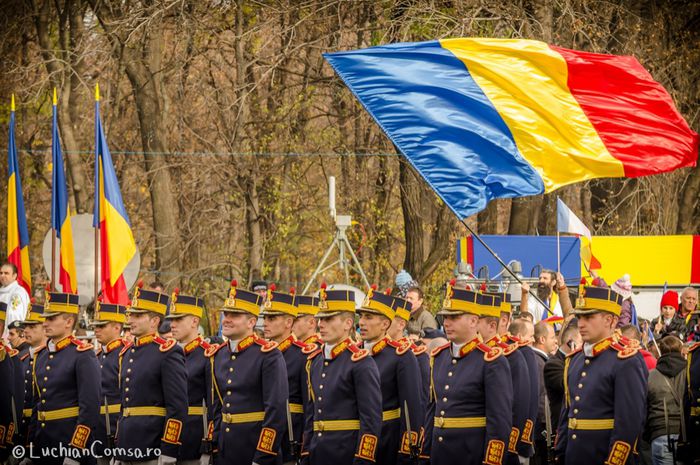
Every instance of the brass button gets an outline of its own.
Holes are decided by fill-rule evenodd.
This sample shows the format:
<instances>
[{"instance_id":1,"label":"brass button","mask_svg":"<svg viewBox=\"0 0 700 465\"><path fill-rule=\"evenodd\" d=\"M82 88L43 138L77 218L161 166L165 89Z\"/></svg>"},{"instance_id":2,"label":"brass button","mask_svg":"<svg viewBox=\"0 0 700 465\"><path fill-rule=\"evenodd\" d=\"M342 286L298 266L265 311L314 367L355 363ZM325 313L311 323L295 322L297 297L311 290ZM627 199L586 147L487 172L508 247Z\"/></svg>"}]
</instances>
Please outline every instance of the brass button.
<instances>
[{"instance_id":1,"label":"brass button","mask_svg":"<svg viewBox=\"0 0 700 465\"><path fill-rule=\"evenodd\" d=\"M130 373L131 371L131 370L129 367L127 370L127 373Z\"/></svg>"},{"instance_id":2,"label":"brass button","mask_svg":"<svg viewBox=\"0 0 700 465\"><path fill-rule=\"evenodd\" d=\"M42 392L46 392L46 388L42 388Z\"/></svg>"},{"instance_id":3,"label":"brass button","mask_svg":"<svg viewBox=\"0 0 700 465\"><path fill-rule=\"evenodd\" d=\"M230 432L230 428L228 426L225 430L225 432Z\"/></svg>"},{"instance_id":4,"label":"brass button","mask_svg":"<svg viewBox=\"0 0 700 465\"><path fill-rule=\"evenodd\" d=\"M51 367L50 366L46 366L46 370L50 370Z\"/></svg>"},{"instance_id":5,"label":"brass button","mask_svg":"<svg viewBox=\"0 0 700 465\"><path fill-rule=\"evenodd\" d=\"M46 426L45 423L41 423L41 426L42 428Z\"/></svg>"},{"instance_id":6,"label":"brass button","mask_svg":"<svg viewBox=\"0 0 700 465\"><path fill-rule=\"evenodd\" d=\"M41 401L42 404L45 404L46 402L45 398L44 400L43 398Z\"/></svg>"},{"instance_id":7,"label":"brass button","mask_svg":"<svg viewBox=\"0 0 700 465\"><path fill-rule=\"evenodd\" d=\"M125 379L125 382L129 382L130 380L129 376L128 378L127 376Z\"/></svg>"},{"instance_id":8,"label":"brass button","mask_svg":"<svg viewBox=\"0 0 700 465\"><path fill-rule=\"evenodd\" d=\"M576 434L572 434L572 439L576 440L575 439L577 438Z\"/></svg>"},{"instance_id":9,"label":"brass button","mask_svg":"<svg viewBox=\"0 0 700 465\"><path fill-rule=\"evenodd\" d=\"M442 428L444 424L444 418L442 417L437 417L435 420L436 425L440 428Z\"/></svg>"},{"instance_id":10,"label":"brass button","mask_svg":"<svg viewBox=\"0 0 700 465\"><path fill-rule=\"evenodd\" d=\"M570 418L569 421L569 427L572 429L576 429L577 425L577 421L576 418Z\"/></svg>"},{"instance_id":11,"label":"brass button","mask_svg":"<svg viewBox=\"0 0 700 465\"><path fill-rule=\"evenodd\" d=\"M54 357L54 355L49 355L49 359L53 359Z\"/></svg>"},{"instance_id":12,"label":"brass button","mask_svg":"<svg viewBox=\"0 0 700 465\"><path fill-rule=\"evenodd\" d=\"M579 412L579 410L578 409L574 409L574 414L578 414Z\"/></svg>"},{"instance_id":13,"label":"brass button","mask_svg":"<svg viewBox=\"0 0 700 465\"><path fill-rule=\"evenodd\" d=\"M230 407L230 403L226 403L226 406L227 408Z\"/></svg>"},{"instance_id":14,"label":"brass button","mask_svg":"<svg viewBox=\"0 0 700 465\"><path fill-rule=\"evenodd\" d=\"M439 436L438 439L439 442L443 442L443 437L441 436Z\"/></svg>"},{"instance_id":15,"label":"brass button","mask_svg":"<svg viewBox=\"0 0 700 465\"><path fill-rule=\"evenodd\" d=\"M328 361L325 361L324 364L324 366L328 366L329 365Z\"/></svg>"},{"instance_id":16,"label":"brass button","mask_svg":"<svg viewBox=\"0 0 700 465\"><path fill-rule=\"evenodd\" d=\"M320 437L322 437L322 433L320 432L318 432L317 436Z\"/></svg>"},{"instance_id":17,"label":"brass button","mask_svg":"<svg viewBox=\"0 0 700 465\"><path fill-rule=\"evenodd\" d=\"M129 388L127 386L125 389L125 392L129 392Z\"/></svg>"},{"instance_id":18,"label":"brass button","mask_svg":"<svg viewBox=\"0 0 700 465\"><path fill-rule=\"evenodd\" d=\"M227 384L231 384L232 382L229 378L227 381Z\"/></svg>"},{"instance_id":19,"label":"brass button","mask_svg":"<svg viewBox=\"0 0 700 465\"><path fill-rule=\"evenodd\" d=\"M449 385L445 385L445 390L449 390Z\"/></svg>"},{"instance_id":20,"label":"brass button","mask_svg":"<svg viewBox=\"0 0 700 465\"><path fill-rule=\"evenodd\" d=\"M326 376L325 372L324 374L323 372L321 375L322 378L325 378Z\"/></svg>"},{"instance_id":21,"label":"brass button","mask_svg":"<svg viewBox=\"0 0 700 465\"><path fill-rule=\"evenodd\" d=\"M580 396L575 396L575 400L578 401L580 400Z\"/></svg>"},{"instance_id":22,"label":"brass button","mask_svg":"<svg viewBox=\"0 0 700 465\"><path fill-rule=\"evenodd\" d=\"M232 372L233 370L233 368L229 368L229 372Z\"/></svg>"},{"instance_id":23,"label":"brass button","mask_svg":"<svg viewBox=\"0 0 700 465\"><path fill-rule=\"evenodd\" d=\"M129 363L133 363L133 359L130 358L129 361Z\"/></svg>"},{"instance_id":24,"label":"brass button","mask_svg":"<svg viewBox=\"0 0 700 465\"><path fill-rule=\"evenodd\" d=\"M448 377L450 377L454 374L452 372L448 372Z\"/></svg>"},{"instance_id":25,"label":"brass button","mask_svg":"<svg viewBox=\"0 0 700 465\"><path fill-rule=\"evenodd\" d=\"M456 359L452 359L452 363L454 366L457 362L457 360Z\"/></svg>"},{"instance_id":26,"label":"brass button","mask_svg":"<svg viewBox=\"0 0 700 465\"><path fill-rule=\"evenodd\" d=\"M582 377L586 377L587 375L587 374L585 371L581 373L581 375Z\"/></svg>"},{"instance_id":27,"label":"brass button","mask_svg":"<svg viewBox=\"0 0 700 465\"><path fill-rule=\"evenodd\" d=\"M587 365L591 364L590 363L590 359L586 359L584 363Z\"/></svg>"},{"instance_id":28,"label":"brass button","mask_svg":"<svg viewBox=\"0 0 700 465\"><path fill-rule=\"evenodd\" d=\"M319 389L323 389L323 385L319 385Z\"/></svg>"},{"instance_id":29,"label":"brass button","mask_svg":"<svg viewBox=\"0 0 700 465\"><path fill-rule=\"evenodd\" d=\"M135 349L133 347L131 350L131 353L135 353Z\"/></svg>"},{"instance_id":30,"label":"brass button","mask_svg":"<svg viewBox=\"0 0 700 465\"><path fill-rule=\"evenodd\" d=\"M440 415L443 416L445 415L445 411L443 410L444 411L440 411Z\"/></svg>"},{"instance_id":31,"label":"brass button","mask_svg":"<svg viewBox=\"0 0 700 465\"><path fill-rule=\"evenodd\" d=\"M318 398L319 401L322 401L323 399L320 395Z\"/></svg>"},{"instance_id":32,"label":"brass button","mask_svg":"<svg viewBox=\"0 0 700 465\"><path fill-rule=\"evenodd\" d=\"M319 408L318 411L318 413L322 413L322 409Z\"/></svg>"},{"instance_id":33,"label":"brass button","mask_svg":"<svg viewBox=\"0 0 700 465\"><path fill-rule=\"evenodd\" d=\"M583 386L582 382L581 384L580 382L578 385L578 388L582 388Z\"/></svg>"},{"instance_id":34,"label":"brass button","mask_svg":"<svg viewBox=\"0 0 700 465\"><path fill-rule=\"evenodd\" d=\"M443 397L442 400L443 402L447 402L447 398L445 397Z\"/></svg>"},{"instance_id":35,"label":"brass button","mask_svg":"<svg viewBox=\"0 0 700 465\"><path fill-rule=\"evenodd\" d=\"M47 381L48 379L49 378L45 376L43 379L45 380L43 381Z\"/></svg>"},{"instance_id":36,"label":"brass button","mask_svg":"<svg viewBox=\"0 0 700 465\"><path fill-rule=\"evenodd\" d=\"M232 395L231 394L231 391L227 391L226 394L228 396Z\"/></svg>"}]
</instances>

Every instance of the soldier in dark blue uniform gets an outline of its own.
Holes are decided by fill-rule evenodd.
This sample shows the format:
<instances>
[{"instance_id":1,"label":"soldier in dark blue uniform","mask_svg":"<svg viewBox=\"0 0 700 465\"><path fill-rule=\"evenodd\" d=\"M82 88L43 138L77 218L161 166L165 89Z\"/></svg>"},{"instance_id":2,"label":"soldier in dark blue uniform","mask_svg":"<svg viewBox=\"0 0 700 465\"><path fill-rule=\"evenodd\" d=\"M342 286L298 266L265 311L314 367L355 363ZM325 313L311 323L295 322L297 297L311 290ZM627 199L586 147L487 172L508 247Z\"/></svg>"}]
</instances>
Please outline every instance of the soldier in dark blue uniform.
<instances>
[{"instance_id":1,"label":"soldier in dark blue uniform","mask_svg":"<svg viewBox=\"0 0 700 465\"><path fill-rule=\"evenodd\" d=\"M187 416L187 378L183 351L173 338L166 340L158 336L156 332L166 313L169 303L169 296L152 290L141 289L140 282L134 293L131 305L127 312L127 320L134 340L123 347L119 354L121 402L121 409L116 436L116 458L123 463L174 464L180 454L183 424ZM158 458L156 450L161 451Z\"/></svg>"},{"instance_id":2,"label":"soldier in dark blue uniform","mask_svg":"<svg viewBox=\"0 0 700 465\"><path fill-rule=\"evenodd\" d=\"M120 338L126 319L126 307L118 304L107 304L98 301L95 308L94 320L92 322L96 340L99 344L97 355L100 366L101 382L100 413L99 423L95 436L100 442L94 453L102 456L97 459L99 465L107 465L112 456L104 453L104 448L114 447L114 438L121 409L121 395L119 383L119 354L126 342ZM106 426L109 419L109 435Z\"/></svg>"},{"instance_id":3,"label":"soldier in dark blue uniform","mask_svg":"<svg viewBox=\"0 0 700 465\"><path fill-rule=\"evenodd\" d=\"M302 455L305 463L312 465L355 465L375 463L382 425L382 404L379 373L376 364L366 349L360 349L352 343L349 334L354 328L355 303L354 292L345 290L326 290L324 284L320 292L319 330L324 344L310 356L306 366L310 395L310 399L305 409L305 423Z\"/></svg>"},{"instance_id":4,"label":"soldier in dark blue uniform","mask_svg":"<svg viewBox=\"0 0 700 465\"><path fill-rule=\"evenodd\" d=\"M289 433L286 427L282 439L283 462L288 463L294 463L299 457L304 424L304 406L308 399L308 387L305 366L308 355L318 347L314 344L305 344L297 339L292 333L292 328L298 313L297 299L302 296L296 297L292 288L289 294L276 291L275 286L271 285L268 291L263 307L262 315L264 316L264 337L278 344L278 349L282 352L287 370L289 413L291 417L294 441L293 445L289 439Z\"/></svg>"},{"instance_id":5,"label":"soldier in dark blue uniform","mask_svg":"<svg viewBox=\"0 0 700 465\"><path fill-rule=\"evenodd\" d=\"M21 358L24 383L24 394L22 415L20 420L19 439L18 444L27 445L29 438L29 424L31 419L33 407L34 381L32 377L34 361L37 355L46 348L46 339L43 326L44 316L43 317L44 308L43 304L39 304L32 302L28 309L26 317L22 324L26 339L30 347L28 353Z\"/></svg>"},{"instance_id":6,"label":"soldier in dark blue uniform","mask_svg":"<svg viewBox=\"0 0 700 465\"><path fill-rule=\"evenodd\" d=\"M443 465L502 465L511 431L513 394L510 369L500 347L489 347L480 340L477 331L483 296L475 292L453 288L454 280L448 286L443 308L438 314L445 315L444 326L449 343L432 351L431 402L428 416L425 452L430 458L432 463Z\"/></svg>"},{"instance_id":7,"label":"soldier in dark blue uniform","mask_svg":"<svg viewBox=\"0 0 700 465\"><path fill-rule=\"evenodd\" d=\"M525 425L521 431L518 447L518 453L520 457L527 458L534 456L534 428L539 406L539 366L536 358L537 356L531 346L534 336L534 325L529 320L521 319L517 319L510 324L508 333L502 337L502 341L510 345L517 345L526 363L529 385L529 393L530 397L527 403L527 417L525 421Z\"/></svg>"},{"instance_id":8,"label":"soldier in dark blue uniform","mask_svg":"<svg viewBox=\"0 0 700 465\"><path fill-rule=\"evenodd\" d=\"M679 452L680 458L684 463L691 464L695 464L700 463L700 342L695 342L689 349L687 358L686 381L686 391L684 396L685 436L680 438Z\"/></svg>"},{"instance_id":9,"label":"soldier in dark blue uniform","mask_svg":"<svg viewBox=\"0 0 700 465\"><path fill-rule=\"evenodd\" d=\"M574 312L578 319L578 325L584 344L583 348L569 354L565 360L565 403L562 413L555 446L555 456L558 462L568 465L600 464L619 465L636 463L636 442L644 427L646 416L647 370L638 348L621 344L614 339L614 331L621 311L622 297L610 289L593 287L587 287L577 302Z\"/></svg>"},{"instance_id":10,"label":"soldier in dark blue uniform","mask_svg":"<svg viewBox=\"0 0 700 465\"><path fill-rule=\"evenodd\" d=\"M18 356L18 351L5 344L0 340L0 381L0 462L8 458L15 438L17 410L13 411L13 398L15 403L22 403L20 393L16 388L20 385L16 381L16 377L19 371L17 367L20 363ZM0 301L0 334L4 333L7 307L6 303Z\"/></svg>"},{"instance_id":11,"label":"soldier in dark blue uniform","mask_svg":"<svg viewBox=\"0 0 700 465\"><path fill-rule=\"evenodd\" d=\"M46 335L49 339L46 350L42 350L35 358L32 375L35 384L34 408L31 427L33 447L37 450L45 447L54 448L64 447L72 449L70 454L80 452L87 453L79 461L83 463L94 463L94 458L87 454L95 438L95 432L99 419L99 401L100 395L99 376L99 366L92 345L80 341L72 336L72 332L77 324L79 311L78 295L74 294L48 292L44 312L45 321L43 323ZM69 457L43 456L38 463L76 463L76 460Z\"/></svg>"},{"instance_id":12,"label":"soldier in dark blue uniform","mask_svg":"<svg viewBox=\"0 0 700 465\"><path fill-rule=\"evenodd\" d=\"M525 360L519 349L519 344L506 344L497 333L502 314L507 308L509 312L510 303L506 302L507 307L503 305L502 294L486 294L482 297L483 303L479 323L479 332L485 344L490 347L500 347L503 351L505 357L509 364L513 391L512 422L511 432L508 443L508 450L507 457L504 463L517 465L520 463L518 455L524 456L530 449L530 445L523 442L521 434L525 427L529 412L530 394L530 378Z\"/></svg>"},{"instance_id":13,"label":"soldier in dark blue uniform","mask_svg":"<svg viewBox=\"0 0 700 465\"><path fill-rule=\"evenodd\" d=\"M286 406L289 392L284 359L275 342L269 342L256 336L253 331L260 312L262 297L258 294L237 288L237 284L234 280L222 309L222 334L229 339L206 353L213 358L213 381L215 418L214 439L218 445L217 463L229 465L269 465L282 463L281 441L286 429Z\"/></svg>"},{"instance_id":14,"label":"soldier in dark blue uniform","mask_svg":"<svg viewBox=\"0 0 700 465\"><path fill-rule=\"evenodd\" d=\"M319 297L298 295L295 299L297 306L298 313L293 325L292 331L297 339L307 345L314 344L321 344L317 334L317 324L315 316L319 310Z\"/></svg>"},{"instance_id":15,"label":"soldier in dark blue uniform","mask_svg":"<svg viewBox=\"0 0 700 465\"><path fill-rule=\"evenodd\" d=\"M174 338L184 351L187 377L188 412L183 427L182 435L180 440L182 444L178 464L183 465L197 465L201 463L209 463L212 450L211 444L213 433L213 416L211 396L211 366L209 357L205 356L205 352L211 347L199 334L200 321L204 313L204 300L198 297L180 294L177 288L171 298L170 309L166 318L170 320L171 330ZM204 425L205 410L207 423L206 429Z\"/></svg>"},{"instance_id":16,"label":"soldier in dark blue uniform","mask_svg":"<svg viewBox=\"0 0 700 465\"><path fill-rule=\"evenodd\" d=\"M387 336L387 332L395 316L394 305L394 297L390 295L390 288L384 295L371 288L358 312L360 314L359 327L364 349L369 350L379 370L382 398L382 426L376 456L376 462L389 465L414 463L419 454L422 422L425 412L421 399L420 372L419 366L408 341L395 341ZM408 418L412 422L411 431L407 431L405 412L408 408Z\"/></svg>"}]
</instances>

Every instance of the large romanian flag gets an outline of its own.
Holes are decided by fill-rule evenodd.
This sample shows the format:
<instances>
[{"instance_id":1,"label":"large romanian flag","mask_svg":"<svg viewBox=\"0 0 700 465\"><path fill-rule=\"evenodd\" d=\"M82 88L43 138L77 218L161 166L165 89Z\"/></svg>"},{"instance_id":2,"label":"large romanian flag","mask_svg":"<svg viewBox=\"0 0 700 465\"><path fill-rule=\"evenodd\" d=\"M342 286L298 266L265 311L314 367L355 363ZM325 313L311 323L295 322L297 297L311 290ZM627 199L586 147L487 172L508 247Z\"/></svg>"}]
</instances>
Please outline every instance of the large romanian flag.
<instances>
[{"instance_id":1,"label":"large romanian flag","mask_svg":"<svg viewBox=\"0 0 700 465\"><path fill-rule=\"evenodd\" d=\"M99 108L99 90L96 86L95 117L95 183L96 189L93 226L100 229L100 244L101 286L104 302L127 305L129 300L128 291L124 278L124 271L136 252L136 247L129 219L125 209L113 164L101 123Z\"/></svg>"},{"instance_id":2,"label":"large romanian flag","mask_svg":"<svg viewBox=\"0 0 700 465\"><path fill-rule=\"evenodd\" d=\"M77 276L75 264L74 251L67 186L61 149L57 118L57 104L56 91L54 88L53 101L52 144L52 203L51 210L52 228L59 243L59 281L63 292L77 294Z\"/></svg>"},{"instance_id":3,"label":"large romanian flag","mask_svg":"<svg viewBox=\"0 0 700 465\"><path fill-rule=\"evenodd\" d=\"M698 138L677 110L670 96L633 57L606 55L570 50L531 40L462 38L416 43L402 43L323 55L392 141L459 217L464 218L482 210L491 199L541 194L575 182L602 177L635 177L665 172L696 165L698 153Z\"/></svg>"},{"instance_id":4,"label":"large romanian flag","mask_svg":"<svg viewBox=\"0 0 700 465\"><path fill-rule=\"evenodd\" d=\"M17 280L27 291L31 296L31 277L29 257L29 238L26 215L23 199L15 137L15 107L14 96L12 96L8 144L8 179L7 202L8 206L7 215L7 247L8 261L16 266L18 270Z\"/></svg>"}]
</instances>

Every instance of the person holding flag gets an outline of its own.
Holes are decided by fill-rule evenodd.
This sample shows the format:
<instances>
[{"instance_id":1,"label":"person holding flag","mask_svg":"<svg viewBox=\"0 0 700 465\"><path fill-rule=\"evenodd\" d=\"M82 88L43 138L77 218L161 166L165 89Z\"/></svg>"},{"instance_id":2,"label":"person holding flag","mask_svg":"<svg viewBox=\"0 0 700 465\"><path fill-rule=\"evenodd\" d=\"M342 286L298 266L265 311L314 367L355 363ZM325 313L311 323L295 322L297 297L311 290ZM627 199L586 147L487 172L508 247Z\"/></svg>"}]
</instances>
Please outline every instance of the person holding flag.
<instances>
[{"instance_id":1,"label":"person holding flag","mask_svg":"<svg viewBox=\"0 0 700 465\"><path fill-rule=\"evenodd\" d=\"M0 302L7 303L7 325L16 320L24 320L29 302L29 294L31 290L31 278L28 248L29 244L29 236L23 199L15 137L15 104L13 95L11 101L11 107L8 142L7 232L7 262L0 266Z\"/></svg>"},{"instance_id":2,"label":"person holding flag","mask_svg":"<svg viewBox=\"0 0 700 465\"><path fill-rule=\"evenodd\" d=\"M99 87L96 85L95 96L95 185L96 193L95 197L93 225L99 232L99 239L96 243L96 248L98 241L101 267L101 275L96 281L100 283L104 302L127 305L129 301L128 291L124 278L124 270L136 253L136 247L130 223L122 198L118 182L106 140L100 117L99 104Z\"/></svg>"},{"instance_id":3,"label":"person holding flag","mask_svg":"<svg viewBox=\"0 0 700 465\"><path fill-rule=\"evenodd\" d=\"M77 275L75 266L74 249L70 216L70 207L68 201L68 193L61 148L57 119L57 99L56 90L54 87L53 97L52 142L52 196L51 215L54 246L56 241L60 242L59 255L59 276L58 280L64 293L77 294ZM55 255L52 247L52 286L55 286L54 277L55 267L54 263Z\"/></svg>"}]
</instances>

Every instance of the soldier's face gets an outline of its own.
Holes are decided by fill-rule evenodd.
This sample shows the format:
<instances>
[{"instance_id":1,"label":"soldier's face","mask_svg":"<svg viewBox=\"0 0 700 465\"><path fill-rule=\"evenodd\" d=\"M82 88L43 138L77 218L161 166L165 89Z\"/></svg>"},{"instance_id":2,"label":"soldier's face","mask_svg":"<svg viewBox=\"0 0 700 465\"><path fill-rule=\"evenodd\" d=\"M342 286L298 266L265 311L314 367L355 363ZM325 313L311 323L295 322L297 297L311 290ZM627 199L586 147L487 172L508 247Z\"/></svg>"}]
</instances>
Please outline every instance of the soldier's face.
<instances>
[{"instance_id":1,"label":"soldier's face","mask_svg":"<svg viewBox=\"0 0 700 465\"><path fill-rule=\"evenodd\" d=\"M47 317L43 323L42 322L47 338L60 338L65 337L71 334L73 325L73 320L60 314L51 317Z\"/></svg>"},{"instance_id":2,"label":"soldier's face","mask_svg":"<svg viewBox=\"0 0 700 465\"><path fill-rule=\"evenodd\" d=\"M30 324L25 326L24 331L26 340L32 347L36 347L41 344L44 340L45 336L44 329L42 324Z\"/></svg>"},{"instance_id":3,"label":"soldier's face","mask_svg":"<svg viewBox=\"0 0 700 465\"><path fill-rule=\"evenodd\" d=\"M384 336L390 325L390 321L385 317L375 314L363 312L360 314L359 325L360 335L363 341L375 341Z\"/></svg>"},{"instance_id":4,"label":"soldier's face","mask_svg":"<svg viewBox=\"0 0 700 465\"><path fill-rule=\"evenodd\" d=\"M503 335L506 334L511 321L511 317L510 313L502 313L498 324L498 330L497 330L499 335Z\"/></svg>"},{"instance_id":5,"label":"soldier's face","mask_svg":"<svg viewBox=\"0 0 700 465\"><path fill-rule=\"evenodd\" d=\"M22 335L22 330L17 329L13 328L8 331L8 341L11 345L11 346L15 348L21 343Z\"/></svg>"},{"instance_id":6,"label":"soldier's face","mask_svg":"<svg viewBox=\"0 0 700 465\"><path fill-rule=\"evenodd\" d=\"M336 315L331 317L319 319L319 330L321 339L330 344L335 344L345 339L349 334L349 332L353 325L353 321L349 318L345 318L340 315Z\"/></svg>"},{"instance_id":7,"label":"soldier's face","mask_svg":"<svg viewBox=\"0 0 700 465\"><path fill-rule=\"evenodd\" d=\"M388 336L395 340L400 339L404 337L404 330L406 326L406 321L399 317L395 317L392 322L387 332Z\"/></svg>"},{"instance_id":8,"label":"soldier's face","mask_svg":"<svg viewBox=\"0 0 700 465\"><path fill-rule=\"evenodd\" d=\"M444 319L445 332L448 340L451 342L459 344L465 343L474 338L477 333L477 326L479 318L475 315L463 314L458 315L446 315Z\"/></svg>"},{"instance_id":9,"label":"soldier's face","mask_svg":"<svg viewBox=\"0 0 700 465\"><path fill-rule=\"evenodd\" d=\"M256 319L253 315L228 312L224 312L222 322L222 334L230 339L236 340L241 339L251 334L256 323Z\"/></svg>"},{"instance_id":10,"label":"soldier's face","mask_svg":"<svg viewBox=\"0 0 700 465\"><path fill-rule=\"evenodd\" d=\"M295 319L292 329L297 338L301 339L302 341L313 335L316 331L317 324L316 320L313 316L309 315L301 315Z\"/></svg>"},{"instance_id":11,"label":"soldier's face","mask_svg":"<svg viewBox=\"0 0 700 465\"><path fill-rule=\"evenodd\" d=\"M496 321L489 318L480 318L477 325L478 332L485 341L487 341L497 335L497 330L498 326Z\"/></svg>"},{"instance_id":12,"label":"soldier's face","mask_svg":"<svg viewBox=\"0 0 700 465\"><path fill-rule=\"evenodd\" d=\"M291 333L293 322L293 318L288 316L280 315L270 315L264 317L263 331L265 339L276 340L285 338Z\"/></svg>"},{"instance_id":13,"label":"soldier's face","mask_svg":"<svg viewBox=\"0 0 700 465\"><path fill-rule=\"evenodd\" d=\"M175 318L170 320L172 336L175 339L179 342L188 342L194 339L198 335L199 320L200 319L192 315L186 315L179 318Z\"/></svg>"},{"instance_id":14,"label":"soldier's face","mask_svg":"<svg viewBox=\"0 0 700 465\"><path fill-rule=\"evenodd\" d=\"M100 344L105 345L109 343L118 338L121 332L121 325L113 322L110 322L103 325L98 325L94 326L95 338Z\"/></svg>"},{"instance_id":15,"label":"soldier's face","mask_svg":"<svg viewBox=\"0 0 700 465\"><path fill-rule=\"evenodd\" d=\"M127 315L127 320L130 326L130 331L134 336L139 337L154 333L155 333L158 327L158 318L147 313L139 313L129 312Z\"/></svg>"},{"instance_id":16,"label":"soldier's face","mask_svg":"<svg viewBox=\"0 0 700 465\"><path fill-rule=\"evenodd\" d=\"M616 322L614 317L610 314L601 312L588 315L578 315L578 327L583 342L590 343L595 343L607 337L611 334L614 323Z\"/></svg>"}]
</instances>

